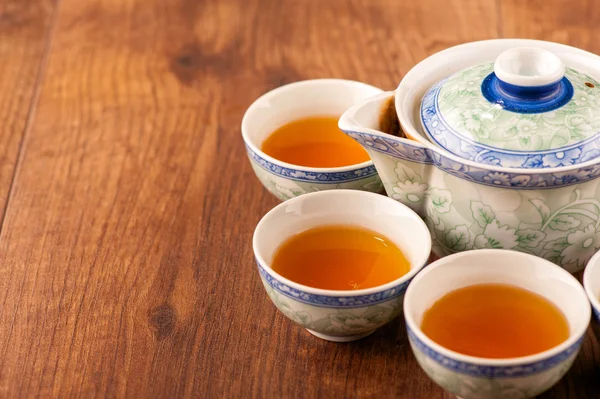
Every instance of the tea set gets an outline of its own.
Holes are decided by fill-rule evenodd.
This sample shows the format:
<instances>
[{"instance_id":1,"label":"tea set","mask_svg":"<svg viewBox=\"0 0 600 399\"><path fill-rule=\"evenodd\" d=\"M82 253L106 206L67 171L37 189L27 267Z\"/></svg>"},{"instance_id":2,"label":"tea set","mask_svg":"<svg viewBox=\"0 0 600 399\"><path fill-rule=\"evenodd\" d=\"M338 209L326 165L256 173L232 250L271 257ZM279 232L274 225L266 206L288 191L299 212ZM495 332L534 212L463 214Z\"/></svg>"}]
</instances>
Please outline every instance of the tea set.
<instances>
[{"instance_id":1,"label":"tea set","mask_svg":"<svg viewBox=\"0 0 600 399\"><path fill-rule=\"evenodd\" d=\"M268 92L254 102L243 117L241 128L249 161L262 185L282 201L263 217L254 231L253 247L260 278L272 302L284 315L319 338L337 342L348 342L365 337L394 318L403 315L412 352L422 368L437 384L461 398L523 398L535 396L553 386L568 370L579 352L589 322L600 340L600 97L600 56L559 43L520 39L496 39L462 44L439 52L414 65L394 91L385 91L363 83L339 79L317 79L289 84ZM448 292L474 283L509 283L546 297L562 311L569 325L570 337L559 345L535 355L506 359L491 359L464 355L437 344L421 331L420 322L426 309ZM281 276L270 268L275 252L285 239L309 228L331 223L351 223L373 229L398 241L411 265L411 271L395 281L373 288L343 291L319 289L298 284ZM270 132L289 121L314 114L340 114L338 128L365 148L372 161L335 168L316 168L289 164L267 155L259 148ZM381 131L382 110L392 101L402 134L396 135ZM571 274L585 269L582 286ZM440 259L427 265L431 251Z\"/></svg>"}]
</instances>

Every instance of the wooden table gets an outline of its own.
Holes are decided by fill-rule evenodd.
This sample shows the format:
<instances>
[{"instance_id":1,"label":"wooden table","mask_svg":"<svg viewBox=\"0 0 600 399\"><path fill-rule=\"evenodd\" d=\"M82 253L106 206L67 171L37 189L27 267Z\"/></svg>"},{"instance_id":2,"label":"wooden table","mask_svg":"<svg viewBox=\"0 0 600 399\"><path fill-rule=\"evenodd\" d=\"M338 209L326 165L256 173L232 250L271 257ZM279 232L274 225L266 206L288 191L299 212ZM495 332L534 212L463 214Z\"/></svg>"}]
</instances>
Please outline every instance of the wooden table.
<instances>
[{"instance_id":1,"label":"wooden table","mask_svg":"<svg viewBox=\"0 0 600 399\"><path fill-rule=\"evenodd\" d=\"M524 37L549 39L600 53L600 3L595 1L383 0L6 0L0 3L0 250L0 397L91 397L338 398L345 397L452 398L424 375L411 354L402 322L397 320L366 339L348 345L320 341L283 317L267 299L252 259L251 234L261 216L279 202L258 183L245 156L239 128L243 112L257 96L280 85L302 79L324 77L350 78L392 89L415 63L438 50L464 42L495 37ZM568 375L544 398L600 398L600 346L589 333L580 356Z\"/></svg>"}]
</instances>

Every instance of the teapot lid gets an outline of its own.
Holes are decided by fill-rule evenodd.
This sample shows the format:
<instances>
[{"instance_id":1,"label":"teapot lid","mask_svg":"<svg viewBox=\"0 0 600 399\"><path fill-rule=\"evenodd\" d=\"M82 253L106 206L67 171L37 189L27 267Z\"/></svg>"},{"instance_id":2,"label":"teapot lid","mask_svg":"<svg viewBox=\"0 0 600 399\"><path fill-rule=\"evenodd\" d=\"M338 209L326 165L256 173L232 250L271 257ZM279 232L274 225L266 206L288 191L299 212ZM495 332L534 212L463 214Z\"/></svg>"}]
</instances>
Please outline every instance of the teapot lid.
<instances>
[{"instance_id":1,"label":"teapot lid","mask_svg":"<svg viewBox=\"0 0 600 399\"><path fill-rule=\"evenodd\" d=\"M430 141L460 157L481 163L505 167L526 168L542 168L568 166L585 162L600 156L600 83L586 74L565 66L560 58L548 50L531 47L517 47L501 53L494 63L485 63L472 66L447 77L429 89L421 102L420 114L423 127Z\"/></svg>"}]
</instances>

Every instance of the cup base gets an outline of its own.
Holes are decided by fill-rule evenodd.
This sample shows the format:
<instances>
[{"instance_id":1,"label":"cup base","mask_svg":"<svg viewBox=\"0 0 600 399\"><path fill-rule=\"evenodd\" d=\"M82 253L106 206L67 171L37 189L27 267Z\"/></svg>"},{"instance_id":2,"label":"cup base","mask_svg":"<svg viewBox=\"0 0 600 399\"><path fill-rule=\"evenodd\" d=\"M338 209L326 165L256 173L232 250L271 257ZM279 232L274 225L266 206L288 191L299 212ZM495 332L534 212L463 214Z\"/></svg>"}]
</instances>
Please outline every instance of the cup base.
<instances>
[{"instance_id":1,"label":"cup base","mask_svg":"<svg viewBox=\"0 0 600 399\"><path fill-rule=\"evenodd\" d=\"M324 334L308 329L307 330L308 332L317 337L327 341L336 342L349 342L358 340L366 337L373 333L376 330L374 330L359 334L347 336L336 336Z\"/></svg>"}]
</instances>

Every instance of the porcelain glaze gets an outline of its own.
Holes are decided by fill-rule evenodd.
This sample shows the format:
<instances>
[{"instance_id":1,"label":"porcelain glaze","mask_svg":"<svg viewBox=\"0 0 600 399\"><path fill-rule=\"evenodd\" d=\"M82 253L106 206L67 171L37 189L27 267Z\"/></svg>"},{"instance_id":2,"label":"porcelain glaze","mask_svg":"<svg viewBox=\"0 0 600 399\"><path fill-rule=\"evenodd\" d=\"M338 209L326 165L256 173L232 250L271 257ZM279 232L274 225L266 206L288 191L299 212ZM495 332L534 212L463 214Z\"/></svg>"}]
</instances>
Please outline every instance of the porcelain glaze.
<instances>
[{"instance_id":1,"label":"porcelain glaze","mask_svg":"<svg viewBox=\"0 0 600 399\"><path fill-rule=\"evenodd\" d=\"M580 60L580 69L586 70L582 60L589 60L589 53L552 43L525 40L503 39L462 45L443 51L421 62L407 74L396 91L381 94L351 108L340 118L339 127L360 143L368 151L389 196L409 206L425 219L433 238L433 250L439 257L471 249L494 248L511 249L539 256L555 263L572 272L583 269L590 258L600 247L600 166L600 162L592 159L579 164L565 166L555 155L541 155L534 160L542 166L538 168L509 168L461 158L429 142L420 130L420 100L429 87L447 75L471 65L492 61L501 53L509 48L533 45L550 48L564 59ZM396 137L380 132L378 118L381 110L393 95L401 127L410 139Z\"/></svg>"},{"instance_id":2,"label":"porcelain glaze","mask_svg":"<svg viewBox=\"0 0 600 399\"><path fill-rule=\"evenodd\" d=\"M431 247L431 241L427 228L421 219L410 209L384 196L357 190L331 190L315 193L311 193L291 199L275 207L264 216L257 226L253 238L253 245L259 274L265 289L273 303L284 315L316 336L330 341L345 342L363 338L401 314L404 294L409 283L427 261ZM360 290L337 291L318 289L301 285L288 280L271 269L270 264L279 245L292 235L316 226L339 223L360 225L374 230L394 239L412 265L409 273L396 280L382 286Z\"/></svg>"},{"instance_id":3,"label":"porcelain glaze","mask_svg":"<svg viewBox=\"0 0 600 399\"><path fill-rule=\"evenodd\" d=\"M444 258L433 263L423 270L411 283L405 296L404 311L410 345L418 362L428 376L445 389L464 399L499 398L511 398L516 399L533 397L543 392L558 382L571 366L580 349L590 318L590 307L584 291L576 279L564 270L543 259L514 251L498 250L482 250L462 253ZM527 289L545 297L557 305L565 316L569 324L570 336L566 341L551 349L535 355L510 359L489 359L467 356L444 348L427 337L420 329L423 313L437 300L450 291L470 285L480 283L502 283L515 285Z\"/></svg>"},{"instance_id":4,"label":"porcelain glaze","mask_svg":"<svg viewBox=\"0 0 600 399\"><path fill-rule=\"evenodd\" d=\"M381 93L380 89L358 82L339 79L318 79L298 82L282 86L267 93L256 100L248 109L243 118L241 128L248 158L255 173L261 183L280 200L286 200L305 193L334 189L354 189L379 193L383 191L382 183L371 160L360 164L334 168L317 168L294 165L275 159L262 152L260 148L263 142L271 133L284 124L304 117L320 115L340 115L352 105L370 96Z\"/></svg>"},{"instance_id":5,"label":"porcelain glaze","mask_svg":"<svg viewBox=\"0 0 600 399\"><path fill-rule=\"evenodd\" d=\"M568 166L588 161L600 156L600 102L598 102L600 85L595 78L567 67L565 77L553 84L530 88L511 85L498 79L494 70L494 63L482 63L458 72L434 85L425 95L421 104L421 121L428 137L435 144L461 157L478 162L506 167L533 168Z\"/></svg>"}]
</instances>

